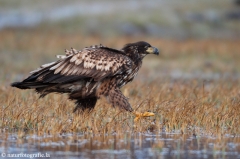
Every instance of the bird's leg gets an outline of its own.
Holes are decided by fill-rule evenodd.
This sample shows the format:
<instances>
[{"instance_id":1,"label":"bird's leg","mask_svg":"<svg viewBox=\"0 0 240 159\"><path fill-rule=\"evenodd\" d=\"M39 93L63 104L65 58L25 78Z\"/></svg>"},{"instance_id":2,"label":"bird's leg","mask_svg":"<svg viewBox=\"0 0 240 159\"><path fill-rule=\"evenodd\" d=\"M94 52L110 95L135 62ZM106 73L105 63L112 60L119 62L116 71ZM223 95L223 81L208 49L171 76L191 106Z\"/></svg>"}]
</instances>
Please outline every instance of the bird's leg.
<instances>
[{"instance_id":1,"label":"bird's leg","mask_svg":"<svg viewBox=\"0 0 240 159\"><path fill-rule=\"evenodd\" d=\"M127 111L132 112L133 110L130 104L127 99L122 93L119 89L120 88L112 88L109 92L109 94L107 98L110 103L115 107L118 106L118 107Z\"/></svg>"}]
</instances>

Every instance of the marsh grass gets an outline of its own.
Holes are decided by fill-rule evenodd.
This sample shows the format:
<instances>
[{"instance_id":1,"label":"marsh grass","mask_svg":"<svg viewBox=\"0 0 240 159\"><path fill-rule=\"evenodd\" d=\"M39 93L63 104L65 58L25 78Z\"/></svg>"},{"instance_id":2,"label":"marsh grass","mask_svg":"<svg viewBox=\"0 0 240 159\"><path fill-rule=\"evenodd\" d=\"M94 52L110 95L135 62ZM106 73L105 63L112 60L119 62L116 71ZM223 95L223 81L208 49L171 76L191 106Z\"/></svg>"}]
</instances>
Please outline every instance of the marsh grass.
<instances>
[{"instance_id":1,"label":"marsh grass","mask_svg":"<svg viewBox=\"0 0 240 159\"><path fill-rule=\"evenodd\" d=\"M77 114L72 113L74 106L73 102L68 101L66 96L53 94L43 99L38 99L38 95L30 91L22 91L4 87L1 88L1 93L0 102L4 103L1 108L1 129L10 132L20 131L33 132L39 135L48 134L76 132L82 133L99 134L111 134L116 132L120 133L129 132L152 132L157 133L165 131L168 132L177 132L201 135L207 134L210 135L217 135L221 136L225 134L229 134L238 135L240 130L239 126L239 114L240 110L239 91L239 83L234 83L231 85L220 82L216 84L203 84L197 81L167 83L163 84L160 82L154 81L147 86L143 83L137 81L124 88L123 91L129 97L130 102L135 110L142 112L147 111L155 112L155 117L143 118L134 123L134 115L131 113L112 108L104 99L99 101L96 107L91 113Z\"/></svg>"},{"instance_id":2,"label":"marsh grass","mask_svg":"<svg viewBox=\"0 0 240 159\"><path fill-rule=\"evenodd\" d=\"M149 111L154 112L155 116L142 119L134 123L135 116L128 112L115 109L109 105L105 99L99 100L94 110L90 113L78 114L79 113L72 114L74 106L73 102L68 100L66 95L52 94L42 99L38 99L38 94L31 90L20 90L10 87L10 83L17 80L22 80L27 73L41 64L53 61L56 54L64 54L63 49L71 47L78 49L95 44L101 43L108 46L116 48L121 48L125 43L139 40L139 38L129 37L113 37L108 39L96 36L92 37L87 37L77 34L72 35L61 33L57 33L52 30L44 32L36 30L25 31L11 30L5 30L0 38L1 60L1 72L0 100L1 105L0 110L1 115L0 126L2 132L16 132L21 136L28 134L37 134L37 135L66 133L101 134L109 134L116 133L123 134L127 132L150 132L154 133L167 132L179 132L183 134L208 135L212 135L221 137L226 134L239 135L240 131L240 93L239 74L240 70L239 53L240 48L239 41L209 40L194 40L182 41L166 40L141 37L146 41L159 48L162 53L159 58L153 57L147 57L144 61L144 65L137 78L131 83L125 86L122 90L124 94L128 97L131 104L134 109L140 112ZM212 73L229 74L228 78L209 80L200 78L184 79L173 79L168 73L176 69L183 70L190 73L198 71L201 73Z\"/></svg>"}]
</instances>

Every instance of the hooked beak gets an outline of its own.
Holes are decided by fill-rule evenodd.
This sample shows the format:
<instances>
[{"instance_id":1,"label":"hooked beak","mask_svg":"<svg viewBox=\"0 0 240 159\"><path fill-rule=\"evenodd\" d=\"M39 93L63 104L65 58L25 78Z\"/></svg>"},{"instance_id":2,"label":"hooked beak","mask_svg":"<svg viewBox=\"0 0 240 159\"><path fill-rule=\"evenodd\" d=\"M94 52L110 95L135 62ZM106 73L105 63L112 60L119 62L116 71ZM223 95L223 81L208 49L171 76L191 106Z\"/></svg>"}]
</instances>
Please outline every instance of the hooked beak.
<instances>
[{"instance_id":1,"label":"hooked beak","mask_svg":"<svg viewBox=\"0 0 240 159\"><path fill-rule=\"evenodd\" d=\"M155 47L150 47L145 51L150 54L154 54L159 55L159 50Z\"/></svg>"}]
</instances>

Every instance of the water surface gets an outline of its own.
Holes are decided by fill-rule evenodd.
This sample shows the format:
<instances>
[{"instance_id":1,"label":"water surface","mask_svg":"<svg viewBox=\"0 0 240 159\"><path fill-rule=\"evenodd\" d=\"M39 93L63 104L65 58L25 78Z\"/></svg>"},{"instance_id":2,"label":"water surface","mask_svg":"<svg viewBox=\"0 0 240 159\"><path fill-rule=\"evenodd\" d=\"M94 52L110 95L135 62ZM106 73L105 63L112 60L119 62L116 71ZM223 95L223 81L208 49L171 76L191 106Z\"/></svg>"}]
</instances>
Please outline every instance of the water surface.
<instances>
[{"instance_id":1,"label":"water surface","mask_svg":"<svg viewBox=\"0 0 240 159\"><path fill-rule=\"evenodd\" d=\"M2 159L6 155L19 155L18 158L35 158L32 154L38 155L38 157L47 158L47 157L63 159L72 158L96 158L100 159L111 158L118 159L137 158L141 159L150 158L169 158L176 159L181 158L188 159L207 158L225 159L240 158L240 137L238 136L225 135L221 139L209 136L200 136L188 135L173 133L162 133L158 134L146 133L136 133L116 134L118 133L104 135L102 134L97 135L81 134L43 135L45 136L28 135L19 137L19 135L14 133L10 134L1 134L0 139L1 148L0 149Z\"/></svg>"}]
</instances>

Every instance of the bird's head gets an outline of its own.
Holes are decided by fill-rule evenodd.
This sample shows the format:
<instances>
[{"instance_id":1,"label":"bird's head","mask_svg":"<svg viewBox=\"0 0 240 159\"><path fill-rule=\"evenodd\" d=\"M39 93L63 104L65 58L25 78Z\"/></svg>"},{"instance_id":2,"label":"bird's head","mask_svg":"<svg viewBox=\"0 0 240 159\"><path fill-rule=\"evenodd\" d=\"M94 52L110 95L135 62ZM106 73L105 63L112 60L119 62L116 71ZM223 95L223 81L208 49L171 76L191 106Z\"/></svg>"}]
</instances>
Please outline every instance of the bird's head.
<instances>
[{"instance_id":1,"label":"bird's head","mask_svg":"<svg viewBox=\"0 0 240 159\"><path fill-rule=\"evenodd\" d=\"M141 58L142 58L146 56L148 54L152 54L159 55L159 50L155 47L151 46L149 43L142 41L138 41L140 42L126 44L122 49L127 55L131 57L131 56L139 54Z\"/></svg>"}]
</instances>

